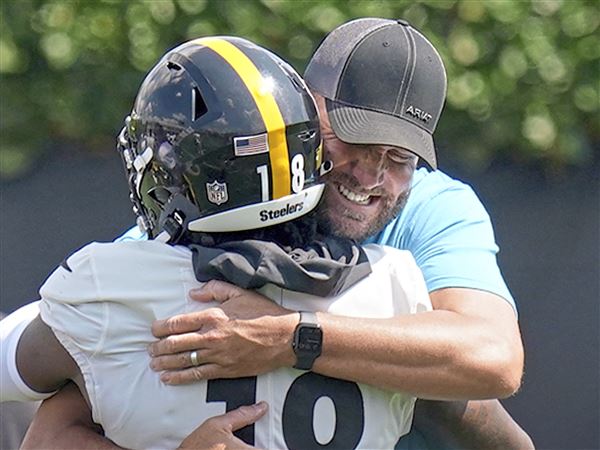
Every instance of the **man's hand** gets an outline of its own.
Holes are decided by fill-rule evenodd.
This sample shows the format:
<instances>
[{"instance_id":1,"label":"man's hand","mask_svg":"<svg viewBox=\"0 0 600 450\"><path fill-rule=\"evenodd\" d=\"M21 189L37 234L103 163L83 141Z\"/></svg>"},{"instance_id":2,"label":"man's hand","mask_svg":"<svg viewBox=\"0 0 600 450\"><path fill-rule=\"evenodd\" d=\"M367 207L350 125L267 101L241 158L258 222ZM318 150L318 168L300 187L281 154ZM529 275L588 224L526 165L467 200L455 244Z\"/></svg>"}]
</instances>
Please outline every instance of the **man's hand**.
<instances>
[{"instance_id":1,"label":"man's hand","mask_svg":"<svg viewBox=\"0 0 600 450\"><path fill-rule=\"evenodd\" d=\"M149 352L152 357L151 369L162 372L161 380L168 384L183 384L205 379L245 377L268 372L284 366L292 366L295 360L291 344L293 331L298 321L298 314L281 307L265 297L253 291L245 290L224 282L211 281L198 290L190 291L191 299L203 302L221 302L217 307L198 312L176 316L163 320L155 321L152 327L153 334L160 339L149 347ZM196 352L197 361L192 360L191 352Z\"/></svg>"},{"instance_id":2,"label":"man's hand","mask_svg":"<svg viewBox=\"0 0 600 450\"><path fill-rule=\"evenodd\" d=\"M178 448L181 449L205 449L216 450L239 449L248 449L255 448L248 445L233 435L233 432L238 430L257 421L266 413L268 408L266 402L260 402L253 405L240 407L225 414L208 419L185 439Z\"/></svg>"},{"instance_id":3,"label":"man's hand","mask_svg":"<svg viewBox=\"0 0 600 450\"><path fill-rule=\"evenodd\" d=\"M505 398L513 394L519 387L523 364L523 353L518 326L513 309L505 300L493 294L472 289L448 288L430 293L434 311L386 318L368 318L347 317L321 312L317 313L324 337L321 356L314 362L313 371L319 374L391 390L408 392L420 398L436 400L451 400ZM253 376L284 367L293 367L295 359L291 343L293 332L298 322L298 313L284 309L261 295L223 282L210 282L199 292L192 293L192 298L206 302L216 301L221 303L217 307L156 322L152 332L162 339L148 348L153 358L152 367L158 371L165 371L161 376L164 383L179 384L208 379Z\"/></svg>"}]
</instances>

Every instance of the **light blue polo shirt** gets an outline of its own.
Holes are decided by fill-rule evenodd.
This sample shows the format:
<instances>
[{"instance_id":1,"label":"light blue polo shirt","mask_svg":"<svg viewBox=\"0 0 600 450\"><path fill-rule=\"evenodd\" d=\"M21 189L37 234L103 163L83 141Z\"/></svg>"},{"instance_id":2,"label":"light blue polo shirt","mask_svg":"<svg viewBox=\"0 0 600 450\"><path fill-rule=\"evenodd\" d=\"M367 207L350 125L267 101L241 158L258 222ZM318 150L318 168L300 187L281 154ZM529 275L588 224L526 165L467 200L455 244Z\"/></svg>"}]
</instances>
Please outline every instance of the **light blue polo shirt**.
<instances>
[{"instance_id":1,"label":"light blue polo shirt","mask_svg":"<svg viewBox=\"0 0 600 450\"><path fill-rule=\"evenodd\" d=\"M496 256L499 250L495 240L490 218L482 204L470 186L451 178L439 170L431 171L421 167L414 174L411 194L403 211L379 233L366 241L368 243L377 243L411 251L423 273L428 288L430 292L443 288L454 287L471 288L492 292L507 300L516 311L515 302L505 283L498 266ZM401 439L395 450L424 450L428 448L419 432L414 430Z\"/></svg>"},{"instance_id":2,"label":"light blue polo shirt","mask_svg":"<svg viewBox=\"0 0 600 450\"><path fill-rule=\"evenodd\" d=\"M406 205L402 212L377 235L367 239L366 243L377 243L411 251L424 275L429 292L443 288L454 287L478 289L493 293L505 299L516 309L514 300L504 281L497 263L496 256L499 250L495 240L490 217L471 187L446 175L440 171L429 171L425 168L420 168L414 173L412 190Z\"/></svg>"}]
</instances>

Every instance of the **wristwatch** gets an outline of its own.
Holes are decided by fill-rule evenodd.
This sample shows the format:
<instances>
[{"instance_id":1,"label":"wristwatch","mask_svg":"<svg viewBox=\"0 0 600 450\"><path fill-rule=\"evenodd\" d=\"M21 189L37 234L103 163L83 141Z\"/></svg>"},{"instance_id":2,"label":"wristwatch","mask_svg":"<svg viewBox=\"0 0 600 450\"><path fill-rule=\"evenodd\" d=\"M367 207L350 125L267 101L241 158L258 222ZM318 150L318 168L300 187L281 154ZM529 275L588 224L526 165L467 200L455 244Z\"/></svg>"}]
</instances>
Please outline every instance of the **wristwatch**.
<instances>
[{"instance_id":1,"label":"wristwatch","mask_svg":"<svg viewBox=\"0 0 600 450\"><path fill-rule=\"evenodd\" d=\"M304 370L311 370L315 360L321 355L322 345L322 330L318 322L316 314L311 312L300 311L300 320L294 331L294 336L292 345L296 358L296 363L293 368Z\"/></svg>"}]
</instances>

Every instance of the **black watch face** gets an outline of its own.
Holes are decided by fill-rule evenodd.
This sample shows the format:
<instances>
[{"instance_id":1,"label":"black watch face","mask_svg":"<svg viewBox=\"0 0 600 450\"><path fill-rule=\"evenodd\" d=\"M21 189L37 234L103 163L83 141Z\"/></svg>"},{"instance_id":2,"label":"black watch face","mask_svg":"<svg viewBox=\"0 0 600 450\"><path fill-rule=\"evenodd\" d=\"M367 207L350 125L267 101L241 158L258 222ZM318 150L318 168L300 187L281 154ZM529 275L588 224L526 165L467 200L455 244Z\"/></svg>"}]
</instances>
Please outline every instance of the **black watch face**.
<instances>
[{"instance_id":1,"label":"black watch face","mask_svg":"<svg viewBox=\"0 0 600 450\"><path fill-rule=\"evenodd\" d=\"M321 347L322 337L322 331L320 328L312 327L300 327L298 334L298 341L296 347L297 350L311 353L319 351Z\"/></svg>"}]
</instances>

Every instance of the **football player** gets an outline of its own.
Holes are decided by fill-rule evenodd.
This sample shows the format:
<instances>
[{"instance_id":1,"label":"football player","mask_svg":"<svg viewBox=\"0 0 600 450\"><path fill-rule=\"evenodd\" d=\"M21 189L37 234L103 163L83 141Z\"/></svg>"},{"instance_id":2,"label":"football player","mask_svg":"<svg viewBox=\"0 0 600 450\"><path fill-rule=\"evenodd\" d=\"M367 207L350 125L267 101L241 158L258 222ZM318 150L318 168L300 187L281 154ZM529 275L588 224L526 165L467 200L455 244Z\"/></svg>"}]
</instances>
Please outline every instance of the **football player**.
<instances>
[{"instance_id":1,"label":"football player","mask_svg":"<svg viewBox=\"0 0 600 450\"><path fill-rule=\"evenodd\" d=\"M238 435L245 443L265 448L315 448L325 444L338 448L391 448L410 428L416 398L412 394L311 373L323 337L314 312L322 311L350 317L383 319L432 310L424 280L410 252L374 245L361 247L348 240L322 235L313 213L325 189L319 177L331 167L323 158L316 105L304 82L289 65L265 49L241 38L219 37L192 40L168 52L145 78L118 142L139 224L148 233L148 240L90 244L66 259L41 287L40 315L31 322L3 322L2 400L45 399L70 380L76 383L91 408L94 419L115 444L129 448L176 448L201 422L238 407L264 401L270 409L262 419L241 429ZM150 367L147 347L154 341L150 328L152 321L187 312L202 311L215 324L229 319L224 310L212 304L189 301L186 292L216 278L254 289L271 299L262 305L278 317L283 306L288 320L298 323L294 336L280 336L297 355L293 366L242 378L227 377L177 387L164 384ZM202 355L194 350L183 355L191 366L197 366ZM34 304L13 314L27 316ZM244 320L245 311L226 311Z\"/></svg>"}]
</instances>

